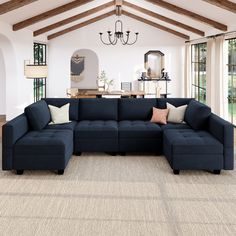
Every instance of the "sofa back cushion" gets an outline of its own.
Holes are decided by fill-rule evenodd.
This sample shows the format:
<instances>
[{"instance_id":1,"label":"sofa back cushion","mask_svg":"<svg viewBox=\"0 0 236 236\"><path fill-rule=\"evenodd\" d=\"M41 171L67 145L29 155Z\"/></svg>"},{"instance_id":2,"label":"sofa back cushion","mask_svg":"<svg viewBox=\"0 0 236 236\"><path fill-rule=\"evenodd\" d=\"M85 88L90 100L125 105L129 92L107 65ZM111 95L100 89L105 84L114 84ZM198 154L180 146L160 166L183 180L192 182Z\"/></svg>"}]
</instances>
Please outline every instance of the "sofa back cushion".
<instances>
[{"instance_id":1,"label":"sofa back cushion","mask_svg":"<svg viewBox=\"0 0 236 236\"><path fill-rule=\"evenodd\" d=\"M156 99L144 99L140 98L136 99L128 99L124 98L119 100L119 120L145 120L143 121L151 120L152 114L152 108L155 107L156 107Z\"/></svg>"},{"instance_id":2,"label":"sofa back cushion","mask_svg":"<svg viewBox=\"0 0 236 236\"><path fill-rule=\"evenodd\" d=\"M98 99L94 98L83 98L85 99L80 99L79 108L79 120L118 120L118 99L114 99L100 98Z\"/></svg>"},{"instance_id":3,"label":"sofa back cushion","mask_svg":"<svg viewBox=\"0 0 236 236\"><path fill-rule=\"evenodd\" d=\"M50 122L51 118L49 109L46 102L43 100L36 102L25 108L25 113L29 122L30 125L33 130L40 130L44 128Z\"/></svg>"},{"instance_id":4,"label":"sofa back cushion","mask_svg":"<svg viewBox=\"0 0 236 236\"><path fill-rule=\"evenodd\" d=\"M63 98L47 98L43 99L47 104L48 105L57 106L55 107L60 107L64 106L64 105L69 103L70 104L69 113L69 119L72 120L78 121L78 117L79 111L78 112L79 106L79 99Z\"/></svg>"},{"instance_id":5,"label":"sofa back cushion","mask_svg":"<svg viewBox=\"0 0 236 236\"><path fill-rule=\"evenodd\" d=\"M186 110L185 115L185 120L192 128L196 130L205 129L207 125L207 121L209 117L211 114L211 108L195 100L192 100L189 104Z\"/></svg>"},{"instance_id":6,"label":"sofa back cushion","mask_svg":"<svg viewBox=\"0 0 236 236\"><path fill-rule=\"evenodd\" d=\"M191 98L158 98L157 101L157 108L162 109L166 109L167 107L167 103L168 103L176 107L182 106L190 103L193 99Z\"/></svg>"}]
</instances>

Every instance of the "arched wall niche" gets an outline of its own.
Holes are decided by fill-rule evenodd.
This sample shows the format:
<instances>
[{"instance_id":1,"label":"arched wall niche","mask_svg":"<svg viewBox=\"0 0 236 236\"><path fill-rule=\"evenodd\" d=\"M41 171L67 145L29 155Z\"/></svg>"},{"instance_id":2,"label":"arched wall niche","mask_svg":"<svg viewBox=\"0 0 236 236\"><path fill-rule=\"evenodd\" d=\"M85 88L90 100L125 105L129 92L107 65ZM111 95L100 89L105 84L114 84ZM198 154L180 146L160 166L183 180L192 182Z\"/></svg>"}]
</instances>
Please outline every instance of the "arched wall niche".
<instances>
[{"instance_id":1,"label":"arched wall niche","mask_svg":"<svg viewBox=\"0 0 236 236\"><path fill-rule=\"evenodd\" d=\"M71 76L70 74L71 82L71 88L86 89L96 89L97 87L97 79L99 71L99 62L97 54L93 51L89 49L80 49L75 51L71 57Z\"/></svg>"}]
</instances>

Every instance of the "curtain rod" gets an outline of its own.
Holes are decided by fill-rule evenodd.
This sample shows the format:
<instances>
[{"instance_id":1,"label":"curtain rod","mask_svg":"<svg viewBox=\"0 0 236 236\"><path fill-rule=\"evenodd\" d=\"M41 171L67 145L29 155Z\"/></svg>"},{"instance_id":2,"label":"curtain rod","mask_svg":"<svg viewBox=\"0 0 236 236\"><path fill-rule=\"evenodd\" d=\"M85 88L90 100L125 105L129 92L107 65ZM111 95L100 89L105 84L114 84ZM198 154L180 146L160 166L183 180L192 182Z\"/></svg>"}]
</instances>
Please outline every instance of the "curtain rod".
<instances>
[{"instance_id":1,"label":"curtain rod","mask_svg":"<svg viewBox=\"0 0 236 236\"><path fill-rule=\"evenodd\" d=\"M236 29L235 31L231 31L226 33L221 33L214 35L206 36L201 38L185 41L185 43L187 43L197 41L199 40L212 38L224 35L226 36L231 34L236 33Z\"/></svg>"}]
</instances>

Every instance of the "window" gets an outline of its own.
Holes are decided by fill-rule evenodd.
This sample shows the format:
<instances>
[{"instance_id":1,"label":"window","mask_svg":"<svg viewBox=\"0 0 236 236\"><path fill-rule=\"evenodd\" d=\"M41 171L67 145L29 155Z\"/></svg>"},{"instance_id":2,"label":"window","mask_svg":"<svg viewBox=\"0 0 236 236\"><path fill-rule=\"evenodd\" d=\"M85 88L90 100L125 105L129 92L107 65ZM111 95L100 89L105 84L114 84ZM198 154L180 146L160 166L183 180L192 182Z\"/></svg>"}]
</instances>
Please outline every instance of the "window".
<instances>
[{"instance_id":1,"label":"window","mask_svg":"<svg viewBox=\"0 0 236 236\"><path fill-rule=\"evenodd\" d=\"M207 44L205 43L201 43L197 44L193 44L191 47L191 51L192 59L191 57L192 77L192 90L191 88L192 93L192 97L193 97L197 100L203 103L206 103L206 58Z\"/></svg>"},{"instance_id":2,"label":"window","mask_svg":"<svg viewBox=\"0 0 236 236\"><path fill-rule=\"evenodd\" d=\"M228 45L228 65L227 63L228 71L228 105L229 121L235 125L236 125L236 39L229 39L228 41L227 39Z\"/></svg>"},{"instance_id":3,"label":"window","mask_svg":"<svg viewBox=\"0 0 236 236\"><path fill-rule=\"evenodd\" d=\"M36 43L34 43L34 64L37 65L46 65L46 44ZM37 78L35 79L34 80L34 101L37 101L41 99L46 97L46 78Z\"/></svg>"}]
</instances>

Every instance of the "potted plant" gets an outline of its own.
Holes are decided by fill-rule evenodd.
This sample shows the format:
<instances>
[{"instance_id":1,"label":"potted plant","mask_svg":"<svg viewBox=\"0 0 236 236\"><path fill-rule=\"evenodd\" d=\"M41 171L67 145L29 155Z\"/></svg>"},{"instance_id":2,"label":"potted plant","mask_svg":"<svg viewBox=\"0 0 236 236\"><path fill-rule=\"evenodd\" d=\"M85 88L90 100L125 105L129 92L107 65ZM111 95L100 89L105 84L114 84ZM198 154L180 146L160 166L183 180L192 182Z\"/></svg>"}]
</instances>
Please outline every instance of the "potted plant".
<instances>
[{"instance_id":1,"label":"potted plant","mask_svg":"<svg viewBox=\"0 0 236 236\"><path fill-rule=\"evenodd\" d=\"M107 76L105 71L103 69L98 77L98 81L99 87L103 86L105 91L109 92L110 90L110 86L113 86L114 82L114 80L110 80Z\"/></svg>"}]
</instances>

